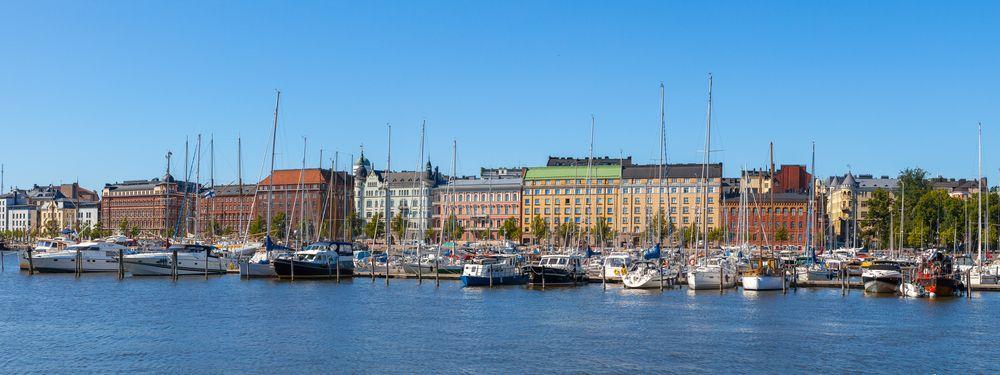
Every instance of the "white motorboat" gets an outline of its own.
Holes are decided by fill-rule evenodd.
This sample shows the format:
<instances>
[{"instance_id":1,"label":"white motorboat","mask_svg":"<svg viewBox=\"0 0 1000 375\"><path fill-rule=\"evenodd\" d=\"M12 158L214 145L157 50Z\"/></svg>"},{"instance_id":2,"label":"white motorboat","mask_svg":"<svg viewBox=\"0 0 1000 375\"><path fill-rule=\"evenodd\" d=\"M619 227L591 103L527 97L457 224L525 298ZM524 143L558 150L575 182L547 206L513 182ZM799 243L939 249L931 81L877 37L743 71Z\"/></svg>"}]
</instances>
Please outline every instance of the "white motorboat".
<instances>
[{"instance_id":1,"label":"white motorboat","mask_svg":"<svg viewBox=\"0 0 1000 375\"><path fill-rule=\"evenodd\" d=\"M903 295L907 297L918 298L926 297L925 289L921 286L917 284L913 283L904 283L900 285L900 290Z\"/></svg>"},{"instance_id":2,"label":"white motorboat","mask_svg":"<svg viewBox=\"0 0 1000 375\"><path fill-rule=\"evenodd\" d=\"M676 281L677 274L675 269L664 269L660 267L654 261L641 261L633 263L622 278L622 282L626 288L640 289L649 288L658 288L662 286L671 285Z\"/></svg>"},{"instance_id":3,"label":"white motorboat","mask_svg":"<svg viewBox=\"0 0 1000 375\"><path fill-rule=\"evenodd\" d=\"M308 245L304 249L293 254L275 258L272 262L274 271L279 278L332 278L352 276L354 271L353 252L353 244L345 242L330 242L324 241Z\"/></svg>"},{"instance_id":4,"label":"white motorboat","mask_svg":"<svg viewBox=\"0 0 1000 375\"><path fill-rule=\"evenodd\" d=\"M814 264L797 266L795 270L797 281L825 281L832 280L833 272L823 264L815 263Z\"/></svg>"},{"instance_id":5,"label":"white motorboat","mask_svg":"<svg viewBox=\"0 0 1000 375\"><path fill-rule=\"evenodd\" d=\"M635 259L631 255L624 253L615 253L608 256L604 259L602 270L603 275L600 275L610 282L618 282L622 281L623 277L632 265Z\"/></svg>"},{"instance_id":6,"label":"white motorboat","mask_svg":"<svg viewBox=\"0 0 1000 375\"><path fill-rule=\"evenodd\" d=\"M258 251L249 258L238 263L240 277L277 277L272 265L272 261L279 256L287 255L287 252L274 251L270 252L264 251Z\"/></svg>"},{"instance_id":7,"label":"white motorboat","mask_svg":"<svg viewBox=\"0 0 1000 375\"><path fill-rule=\"evenodd\" d=\"M721 288L731 288L735 287L737 280L736 270L726 257L711 257L709 258L704 258L702 262L690 268L686 275L689 288L694 289L719 289L721 284Z\"/></svg>"},{"instance_id":8,"label":"white motorboat","mask_svg":"<svg viewBox=\"0 0 1000 375\"><path fill-rule=\"evenodd\" d=\"M203 245L186 244L172 246L164 251L158 252L134 254L125 257L126 269L134 276L170 276L175 268L178 276L191 275L218 274L226 274L226 269L224 263L217 253L215 247ZM174 265L173 258L173 251L177 252L176 268Z\"/></svg>"},{"instance_id":9,"label":"white motorboat","mask_svg":"<svg viewBox=\"0 0 1000 375\"><path fill-rule=\"evenodd\" d=\"M77 243L76 242L62 237L56 237L51 239L38 239L35 246L31 250L31 258L42 254L60 251L66 247ZM29 260L29 250L18 250L19 268L23 270L28 270L30 264L33 259Z\"/></svg>"},{"instance_id":10,"label":"white motorboat","mask_svg":"<svg viewBox=\"0 0 1000 375\"><path fill-rule=\"evenodd\" d=\"M75 245L71 245L60 251L43 253L33 256L34 267L37 272L46 273L70 273L77 272L78 263L80 272L116 272L119 268L118 256L120 250L123 254L129 254L129 250L124 246L112 243L102 242L88 242Z\"/></svg>"},{"instance_id":11,"label":"white motorboat","mask_svg":"<svg viewBox=\"0 0 1000 375\"><path fill-rule=\"evenodd\" d=\"M986 266L974 266L969 269L970 276L972 285L993 285L998 283L998 275L992 267Z\"/></svg>"},{"instance_id":12,"label":"white motorboat","mask_svg":"<svg viewBox=\"0 0 1000 375\"><path fill-rule=\"evenodd\" d=\"M895 293L900 290L900 286L902 283L902 274L900 270L900 266L897 262L891 261L878 260L873 262L870 266L864 269L862 273L862 278L865 293Z\"/></svg>"},{"instance_id":13,"label":"white motorboat","mask_svg":"<svg viewBox=\"0 0 1000 375\"><path fill-rule=\"evenodd\" d=\"M464 287L490 286L499 285L519 285L527 283L527 276L523 274L516 264L517 257L506 255L482 258L465 264L463 272L460 279Z\"/></svg>"}]
</instances>

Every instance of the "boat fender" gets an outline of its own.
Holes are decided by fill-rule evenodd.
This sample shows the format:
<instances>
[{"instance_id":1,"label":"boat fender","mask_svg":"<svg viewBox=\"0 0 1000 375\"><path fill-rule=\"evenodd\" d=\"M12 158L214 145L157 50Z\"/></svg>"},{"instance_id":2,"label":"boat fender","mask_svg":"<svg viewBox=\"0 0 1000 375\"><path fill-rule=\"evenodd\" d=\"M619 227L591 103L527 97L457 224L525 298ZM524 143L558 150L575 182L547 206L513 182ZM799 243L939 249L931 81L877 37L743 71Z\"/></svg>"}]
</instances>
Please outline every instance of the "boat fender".
<instances>
[{"instance_id":1,"label":"boat fender","mask_svg":"<svg viewBox=\"0 0 1000 375\"><path fill-rule=\"evenodd\" d=\"M696 259L692 258L689 261L689 265L692 266L694 266L696 263Z\"/></svg>"}]
</instances>

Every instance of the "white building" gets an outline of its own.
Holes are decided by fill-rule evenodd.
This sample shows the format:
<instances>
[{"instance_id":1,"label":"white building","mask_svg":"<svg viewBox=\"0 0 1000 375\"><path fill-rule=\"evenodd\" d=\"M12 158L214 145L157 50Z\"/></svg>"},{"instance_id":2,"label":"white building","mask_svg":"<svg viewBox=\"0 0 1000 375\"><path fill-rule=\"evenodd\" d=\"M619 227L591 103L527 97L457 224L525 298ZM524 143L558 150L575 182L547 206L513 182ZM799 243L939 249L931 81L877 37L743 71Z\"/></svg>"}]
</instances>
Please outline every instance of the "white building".
<instances>
[{"instance_id":1,"label":"white building","mask_svg":"<svg viewBox=\"0 0 1000 375\"><path fill-rule=\"evenodd\" d=\"M444 177L428 161L424 171L415 172L409 171L389 172L387 181L385 171L376 170L361 151L361 156L355 161L352 171L354 175L354 187L355 213L366 223L378 213L384 217L387 184L390 192L390 206L392 216L403 215L407 220L407 230L403 240L413 241L419 238L421 232L431 226L432 192L435 187L445 182Z\"/></svg>"},{"instance_id":2,"label":"white building","mask_svg":"<svg viewBox=\"0 0 1000 375\"><path fill-rule=\"evenodd\" d=\"M26 233L31 232L38 224L38 211L34 205L22 204L20 205L8 206L6 211L9 218L9 223L8 230L15 231L22 231Z\"/></svg>"},{"instance_id":3,"label":"white building","mask_svg":"<svg viewBox=\"0 0 1000 375\"><path fill-rule=\"evenodd\" d=\"M23 191L14 189L10 192L2 195L0 195L0 231L12 230L12 217L10 209L14 206L26 204L27 198Z\"/></svg>"}]
</instances>

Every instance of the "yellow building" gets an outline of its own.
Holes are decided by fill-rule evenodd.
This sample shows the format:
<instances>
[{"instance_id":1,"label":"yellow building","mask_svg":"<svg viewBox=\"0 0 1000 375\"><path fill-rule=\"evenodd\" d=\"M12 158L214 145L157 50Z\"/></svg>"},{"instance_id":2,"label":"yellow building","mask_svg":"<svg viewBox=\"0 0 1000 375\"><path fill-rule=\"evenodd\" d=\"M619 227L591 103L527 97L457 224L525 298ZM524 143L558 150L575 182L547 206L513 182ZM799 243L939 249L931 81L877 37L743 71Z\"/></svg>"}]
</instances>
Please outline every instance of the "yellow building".
<instances>
[{"instance_id":1,"label":"yellow building","mask_svg":"<svg viewBox=\"0 0 1000 375\"><path fill-rule=\"evenodd\" d=\"M580 241L598 242L586 228L594 228L598 220L608 224L614 237L600 242L621 244L625 243L638 244L655 232L659 212L667 213L666 217L678 231L682 228L697 228L702 235L702 224L706 219L710 231L721 226L722 164L708 165L708 181L702 178L703 166L699 164L670 164L661 172L658 165L630 165L628 158L618 165L597 165L589 168L585 165L536 167L526 169L522 191L522 231L526 239L539 240L532 230L532 220L543 219L547 229L543 240L561 243ZM701 213L702 201L707 194L707 215ZM562 224L575 229L575 233L566 233L567 229L559 230ZM599 159L607 164L608 159Z\"/></svg>"}]
</instances>

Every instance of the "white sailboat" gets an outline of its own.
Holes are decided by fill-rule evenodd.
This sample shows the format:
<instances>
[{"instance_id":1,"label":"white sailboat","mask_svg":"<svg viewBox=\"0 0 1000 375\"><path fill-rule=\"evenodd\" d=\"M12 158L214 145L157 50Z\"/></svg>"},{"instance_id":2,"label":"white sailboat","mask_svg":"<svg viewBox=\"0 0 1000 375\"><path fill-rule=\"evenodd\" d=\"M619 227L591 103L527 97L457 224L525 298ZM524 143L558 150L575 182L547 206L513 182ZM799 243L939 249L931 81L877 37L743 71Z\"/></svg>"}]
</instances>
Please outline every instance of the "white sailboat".
<instances>
[{"instance_id":1,"label":"white sailboat","mask_svg":"<svg viewBox=\"0 0 1000 375\"><path fill-rule=\"evenodd\" d=\"M831 280L833 274L829 268L823 263L818 262L816 258L816 248L813 233L816 227L816 213L815 188L816 182L815 171L815 141L812 145L811 175L810 179L808 212L806 238L806 246L808 258L806 264L797 266L795 270L797 281L810 281Z\"/></svg>"},{"instance_id":2,"label":"white sailboat","mask_svg":"<svg viewBox=\"0 0 1000 375\"><path fill-rule=\"evenodd\" d=\"M273 268L272 261L279 255L288 255L287 251L278 252L274 250L276 246L271 240L272 226L273 188L276 135L281 92L277 91L271 138L270 173L268 179L268 201L266 215L266 230L264 243L261 249L255 252L253 256L239 263L239 273L241 277L276 277L277 275Z\"/></svg>"},{"instance_id":3,"label":"white sailboat","mask_svg":"<svg viewBox=\"0 0 1000 375\"><path fill-rule=\"evenodd\" d=\"M727 258L719 256L710 257L709 250L707 212L708 186L709 177L708 172L710 160L711 144L712 89L712 75L709 73L709 87L704 156L702 172L702 179L706 182L702 189L703 194L701 212L703 233L706 237L703 242L704 256L699 258L697 250L694 259L699 259L689 269L686 276L689 288L694 289L730 288L735 287L737 279L737 269Z\"/></svg>"}]
</instances>

